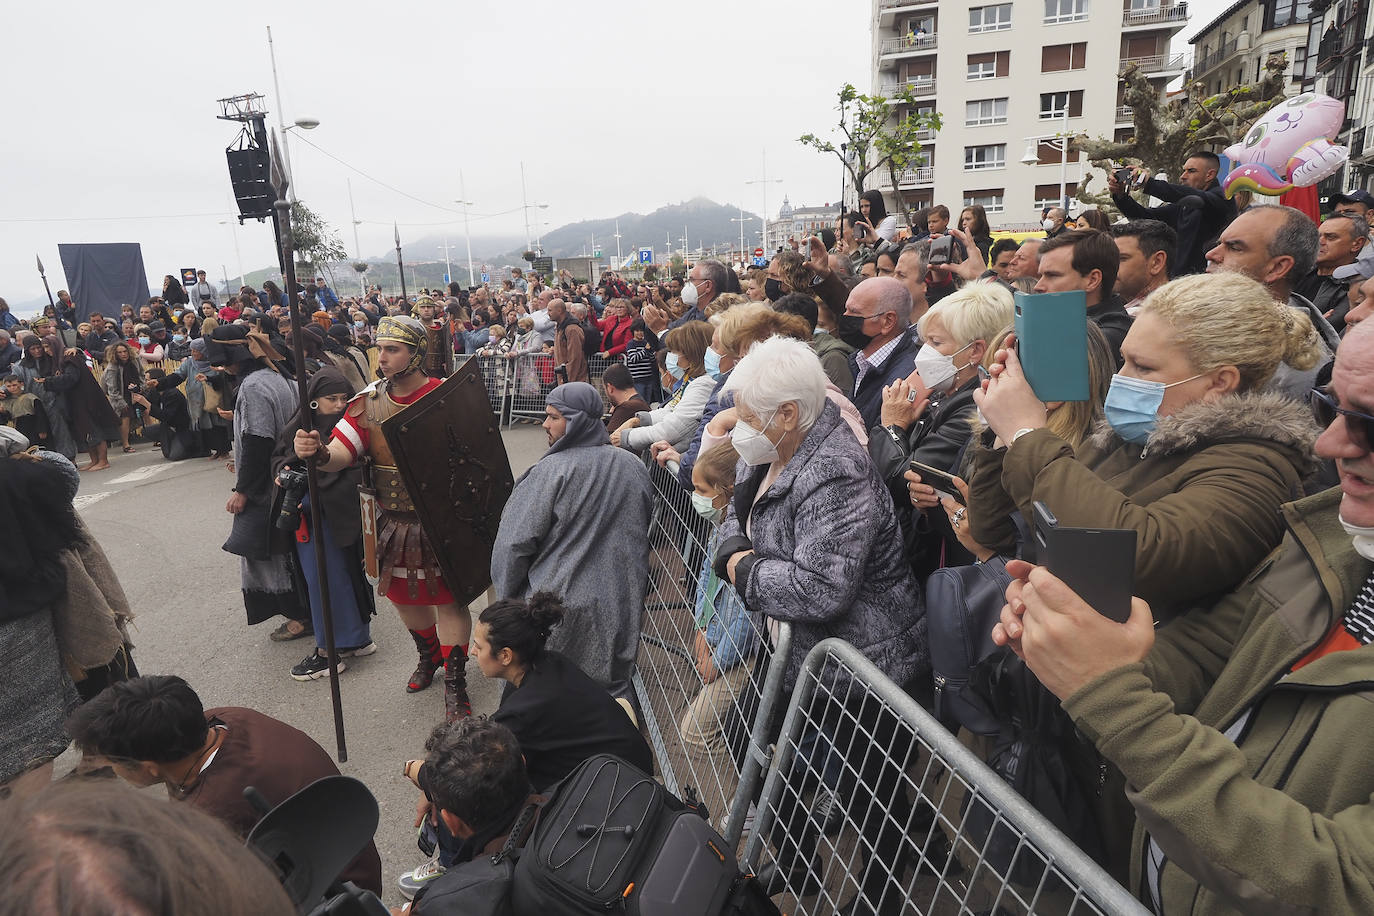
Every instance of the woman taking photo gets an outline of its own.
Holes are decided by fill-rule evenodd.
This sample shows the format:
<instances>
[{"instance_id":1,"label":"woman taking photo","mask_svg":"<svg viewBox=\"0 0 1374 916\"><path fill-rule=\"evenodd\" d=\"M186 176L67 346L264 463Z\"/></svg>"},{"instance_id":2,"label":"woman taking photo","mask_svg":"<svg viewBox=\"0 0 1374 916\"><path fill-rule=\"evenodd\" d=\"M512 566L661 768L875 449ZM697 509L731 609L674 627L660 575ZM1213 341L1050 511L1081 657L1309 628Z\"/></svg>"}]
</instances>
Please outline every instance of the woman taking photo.
<instances>
[{"instance_id":1,"label":"woman taking photo","mask_svg":"<svg viewBox=\"0 0 1374 916\"><path fill-rule=\"evenodd\" d=\"M914 373L884 388L879 425L869 431L869 450L875 464L893 494L914 574L921 580L943 562L945 536L950 533L933 497L912 509L905 477L913 461L954 474L958 459L973 430L970 421L975 413L974 393L979 384L978 370L992 340L1013 321L1013 297L1001 284L975 282L932 305L917 324L923 344L916 357Z\"/></svg>"},{"instance_id":2,"label":"woman taking photo","mask_svg":"<svg viewBox=\"0 0 1374 916\"><path fill-rule=\"evenodd\" d=\"M993 544L999 535L983 530L1014 504L1029 521L1034 501L1042 501L1064 527L1131 528L1138 532L1134 593L1150 603L1156 620L1166 621L1198 599L1233 587L1279 542L1283 525L1277 507L1301 494L1303 480L1313 468L1312 446L1317 432L1306 406L1264 389L1281 360L1297 369L1310 368L1318 357L1317 335L1305 315L1274 301L1260 284L1234 273L1184 276L1150 294L1122 345L1123 366L1112 379L1105 403L1106 424L1079 448L1049 429L1048 410L1028 386L1014 349L998 351L986 391L974 395L996 439L991 447L976 446L969 478L971 534L978 543Z\"/></svg>"},{"instance_id":3,"label":"woman taking photo","mask_svg":"<svg viewBox=\"0 0 1374 916\"><path fill-rule=\"evenodd\" d=\"M890 241L894 238L897 230L897 220L895 215L888 215L881 191L871 188L860 196L859 210L865 221L879 240ZM866 244L878 244L867 236L859 241Z\"/></svg>"},{"instance_id":4,"label":"woman taking photo","mask_svg":"<svg viewBox=\"0 0 1374 916\"><path fill-rule=\"evenodd\" d=\"M304 682L329 676L325 647L320 571L316 563L315 538L323 538L325 566L328 579L335 643L339 656L337 671L347 670L343 659L369 655L377 651L370 635L370 618L376 613L373 592L364 572L361 516L358 510L358 487L361 481L360 465L334 472L316 471L323 531L313 531L309 493L301 499L295 545L297 561L308 587L316 650L290 670L291 678ZM326 441L355 391L342 374L331 366L319 369L309 380L307 394L313 426ZM286 467L304 473L304 467L295 456L293 442L301 421L299 411L287 423L277 441L271 464L278 502L286 495L279 476Z\"/></svg>"}]
</instances>

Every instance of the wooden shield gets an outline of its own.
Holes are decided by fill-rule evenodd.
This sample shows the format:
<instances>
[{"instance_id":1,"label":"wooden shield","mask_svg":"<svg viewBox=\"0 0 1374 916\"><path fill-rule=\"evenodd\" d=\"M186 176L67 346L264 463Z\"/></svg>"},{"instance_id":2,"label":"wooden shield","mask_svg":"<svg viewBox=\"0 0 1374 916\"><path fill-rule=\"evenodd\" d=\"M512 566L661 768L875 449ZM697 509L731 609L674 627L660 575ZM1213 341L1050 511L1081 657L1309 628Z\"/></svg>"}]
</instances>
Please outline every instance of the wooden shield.
<instances>
[{"instance_id":1,"label":"wooden shield","mask_svg":"<svg viewBox=\"0 0 1374 916\"><path fill-rule=\"evenodd\" d=\"M385 420L380 426L414 503L421 525L437 556L445 580L457 603L471 603L489 587L492 551L503 509L515 483L505 446L476 360L468 360L440 386Z\"/></svg>"}]
</instances>

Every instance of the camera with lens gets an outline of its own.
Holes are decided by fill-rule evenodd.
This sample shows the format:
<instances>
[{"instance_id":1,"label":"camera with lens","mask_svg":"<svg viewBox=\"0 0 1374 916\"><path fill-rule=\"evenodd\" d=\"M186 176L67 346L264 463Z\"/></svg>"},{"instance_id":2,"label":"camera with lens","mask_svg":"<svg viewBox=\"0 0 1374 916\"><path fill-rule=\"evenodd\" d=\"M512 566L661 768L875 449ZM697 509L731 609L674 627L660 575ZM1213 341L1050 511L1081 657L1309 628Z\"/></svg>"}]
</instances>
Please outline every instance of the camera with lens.
<instances>
[{"instance_id":1,"label":"camera with lens","mask_svg":"<svg viewBox=\"0 0 1374 916\"><path fill-rule=\"evenodd\" d=\"M283 491L281 507L275 524L277 528L284 530L293 530L298 528L301 505L308 488L308 475L305 470L288 464L278 474L277 481Z\"/></svg>"}]
</instances>

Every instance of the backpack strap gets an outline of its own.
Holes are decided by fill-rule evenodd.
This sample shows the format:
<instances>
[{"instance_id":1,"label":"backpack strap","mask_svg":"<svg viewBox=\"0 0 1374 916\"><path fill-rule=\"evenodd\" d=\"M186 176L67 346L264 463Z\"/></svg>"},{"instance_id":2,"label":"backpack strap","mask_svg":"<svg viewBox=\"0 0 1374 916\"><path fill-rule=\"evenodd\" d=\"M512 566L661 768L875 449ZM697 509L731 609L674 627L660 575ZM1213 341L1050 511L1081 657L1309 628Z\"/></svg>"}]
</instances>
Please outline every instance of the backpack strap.
<instances>
[{"instance_id":1,"label":"backpack strap","mask_svg":"<svg viewBox=\"0 0 1374 916\"><path fill-rule=\"evenodd\" d=\"M546 801L542 799L530 803L525 806L513 824L504 845L492 858L492 864L498 864L511 857L521 848L532 823L538 815Z\"/></svg>"}]
</instances>

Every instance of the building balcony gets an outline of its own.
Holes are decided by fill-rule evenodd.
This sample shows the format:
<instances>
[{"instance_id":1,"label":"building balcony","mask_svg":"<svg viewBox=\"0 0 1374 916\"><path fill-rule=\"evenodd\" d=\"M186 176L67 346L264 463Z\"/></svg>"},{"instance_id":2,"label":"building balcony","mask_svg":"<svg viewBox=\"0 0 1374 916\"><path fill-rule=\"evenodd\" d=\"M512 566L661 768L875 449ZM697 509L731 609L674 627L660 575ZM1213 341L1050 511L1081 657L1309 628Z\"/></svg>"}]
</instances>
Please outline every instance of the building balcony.
<instances>
[{"instance_id":1,"label":"building balcony","mask_svg":"<svg viewBox=\"0 0 1374 916\"><path fill-rule=\"evenodd\" d=\"M879 26L884 27L892 27L893 23L906 14L933 7L938 7L939 0L879 0Z\"/></svg>"},{"instance_id":2,"label":"building balcony","mask_svg":"<svg viewBox=\"0 0 1374 916\"><path fill-rule=\"evenodd\" d=\"M880 66L887 68L895 66L898 61L935 53L937 46L937 38L935 34L918 35L913 32L901 36L882 39L880 50Z\"/></svg>"},{"instance_id":3,"label":"building balcony","mask_svg":"<svg viewBox=\"0 0 1374 916\"><path fill-rule=\"evenodd\" d=\"M1132 107L1128 106L1119 106L1116 108L1115 121L1117 125L1131 125L1134 121L1134 112Z\"/></svg>"},{"instance_id":4,"label":"building balcony","mask_svg":"<svg viewBox=\"0 0 1374 916\"><path fill-rule=\"evenodd\" d=\"M1239 37L1225 43L1207 55L1196 61L1189 74L1190 79L1199 79L1228 60L1237 53L1240 48ZM1248 39L1246 44L1248 48Z\"/></svg>"},{"instance_id":5,"label":"building balcony","mask_svg":"<svg viewBox=\"0 0 1374 916\"><path fill-rule=\"evenodd\" d=\"M1148 77L1180 74L1186 67L1188 58L1186 54L1167 55L1167 54L1143 57L1123 58L1120 63L1122 71L1131 64L1136 66Z\"/></svg>"},{"instance_id":6,"label":"building balcony","mask_svg":"<svg viewBox=\"0 0 1374 916\"><path fill-rule=\"evenodd\" d=\"M1188 22L1188 5L1185 1L1151 8L1123 9L1122 31L1137 31L1168 28L1174 31L1182 29Z\"/></svg>"},{"instance_id":7,"label":"building balcony","mask_svg":"<svg viewBox=\"0 0 1374 916\"><path fill-rule=\"evenodd\" d=\"M897 173L897 179L898 189L904 190L918 188L931 187L935 184L934 169L930 165L905 169ZM885 169L876 181L878 186L891 191L891 178Z\"/></svg>"},{"instance_id":8,"label":"building balcony","mask_svg":"<svg viewBox=\"0 0 1374 916\"><path fill-rule=\"evenodd\" d=\"M911 79L904 82L891 79L881 81L879 85L879 94L890 98L900 91L904 87L909 89L915 98L935 97L936 91L936 79L932 77L927 79Z\"/></svg>"},{"instance_id":9,"label":"building balcony","mask_svg":"<svg viewBox=\"0 0 1374 916\"><path fill-rule=\"evenodd\" d=\"M1317 73L1324 73L1334 69L1346 56L1359 51L1362 43L1361 24L1355 21L1348 21L1341 27L1331 26L1320 39L1317 66Z\"/></svg>"}]
</instances>

